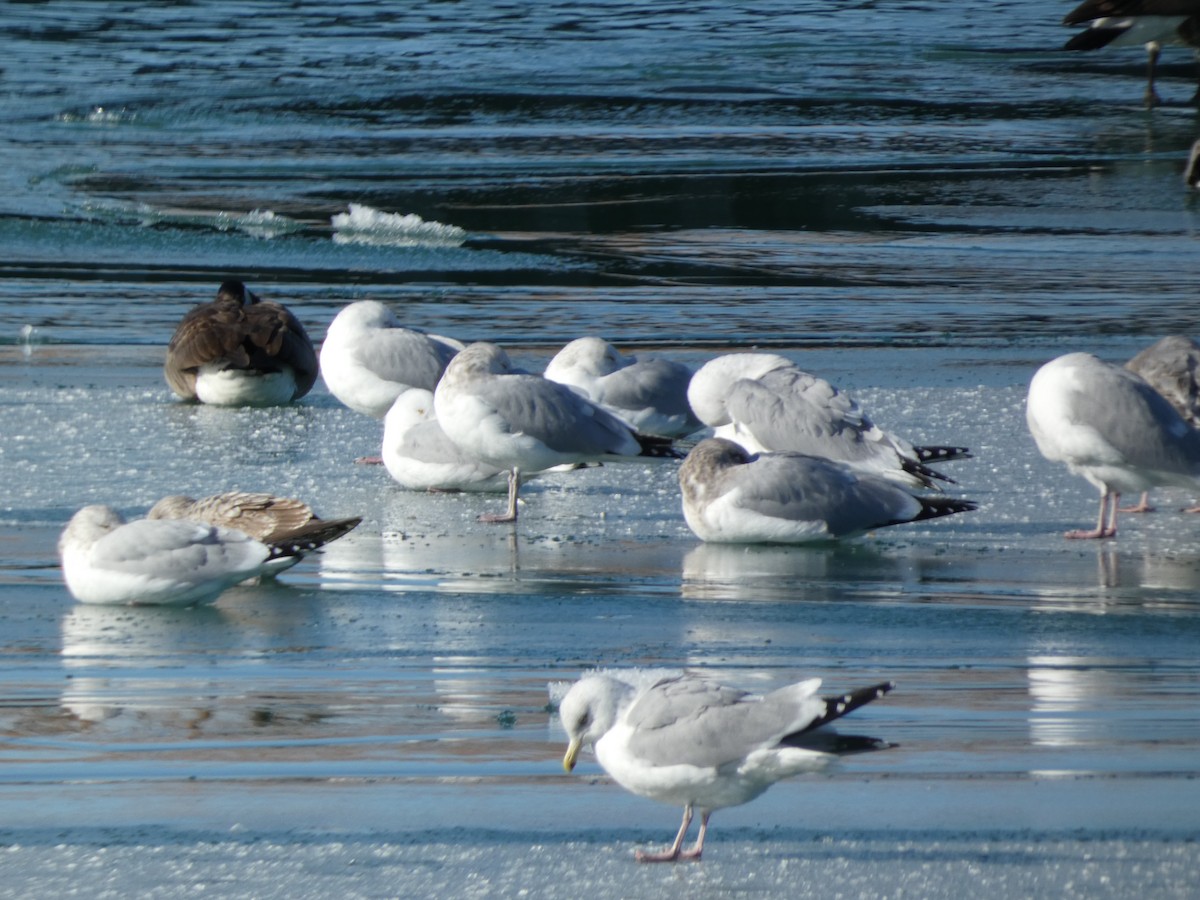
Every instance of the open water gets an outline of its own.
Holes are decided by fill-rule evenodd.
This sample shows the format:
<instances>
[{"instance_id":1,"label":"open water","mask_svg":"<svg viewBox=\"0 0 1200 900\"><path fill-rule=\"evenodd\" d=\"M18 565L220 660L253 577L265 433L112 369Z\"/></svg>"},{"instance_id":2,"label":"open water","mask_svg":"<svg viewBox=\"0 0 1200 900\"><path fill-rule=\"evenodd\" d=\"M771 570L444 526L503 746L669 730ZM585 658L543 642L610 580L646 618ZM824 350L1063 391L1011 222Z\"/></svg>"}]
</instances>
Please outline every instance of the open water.
<instances>
[{"instance_id":1,"label":"open water","mask_svg":"<svg viewBox=\"0 0 1200 900\"><path fill-rule=\"evenodd\" d=\"M791 896L1186 896L1194 889L1200 693L1200 520L1174 511L1194 497L1162 492L1159 513L1124 521L1120 538L1097 547L1060 539L1095 516L1093 489L1038 457L1023 424L1023 392L1036 366L1062 352L1086 349L1118 362L1166 332L1195 333L1200 199L1180 182L1197 123L1191 54L1167 50L1159 89L1167 105L1144 110L1142 52L1061 53L1067 4L898 2L457 2L0 3L0 805L0 894L301 896L783 894ZM346 302L380 298L407 323L464 339L495 339L534 369L567 340L587 333L696 364L728 348L771 347L855 393L881 424L919 442L970 444L977 458L947 467L980 511L819 549L702 546L684 526L671 466L606 467L530 483L517 527L482 526L474 516L500 498L410 495L353 458L378 450L380 424L342 408L322 387L285 410L215 410L176 403L161 377L162 350L180 316L231 276L292 307L317 341ZM678 812L625 794L589 763L565 777L549 689L592 667L694 668L751 688L819 674L832 690L892 677L898 690L855 716L857 728L901 745L715 815L703 865L638 868L629 850L670 838ZM162 494L235 488L305 496L326 516L363 514L362 527L270 586L238 588L204 610L101 609L76 606L61 583L54 542L72 511L94 501L137 514Z\"/></svg>"}]
</instances>

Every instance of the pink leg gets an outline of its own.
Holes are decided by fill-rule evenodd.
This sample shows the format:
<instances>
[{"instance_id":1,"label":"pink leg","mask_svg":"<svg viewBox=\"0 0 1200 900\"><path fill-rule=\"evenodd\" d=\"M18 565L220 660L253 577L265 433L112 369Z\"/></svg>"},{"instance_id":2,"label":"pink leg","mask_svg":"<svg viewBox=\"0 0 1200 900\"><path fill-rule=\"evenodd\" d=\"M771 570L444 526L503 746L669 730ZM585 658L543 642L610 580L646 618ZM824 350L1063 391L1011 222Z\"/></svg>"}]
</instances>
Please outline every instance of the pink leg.
<instances>
[{"instance_id":1,"label":"pink leg","mask_svg":"<svg viewBox=\"0 0 1200 900\"><path fill-rule=\"evenodd\" d=\"M635 851L635 857L638 862L673 862L680 859L682 844L693 816L693 807L689 804L684 809L682 823L673 843L667 850L657 853L653 853L639 850ZM707 813L703 818L707 819Z\"/></svg>"},{"instance_id":2,"label":"pink leg","mask_svg":"<svg viewBox=\"0 0 1200 900\"><path fill-rule=\"evenodd\" d=\"M502 514L483 514L478 517L479 521L491 523L515 522L517 518L517 498L519 490L519 469L515 467L508 473L508 502L506 511Z\"/></svg>"},{"instance_id":3,"label":"pink leg","mask_svg":"<svg viewBox=\"0 0 1200 900\"><path fill-rule=\"evenodd\" d=\"M1133 506L1120 508L1120 512L1127 513L1147 513L1155 511L1155 507L1149 503L1148 496L1148 492L1143 492L1138 504Z\"/></svg>"},{"instance_id":4,"label":"pink leg","mask_svg":"<svg viewBox=\"0 0 1200 900\"><path fill-rule=\"evenodd\" d=\"M1120 495L1106 490L1101 493L1100 509L1096 529L1087 531L1083 530L1066 532L1064 536L1070 539L1094 539L1116 537L1116 521Z\"/></svg>"},{"instance_id":5,"label":"pink leg","mask_svg":"<svg viewBox=\"0 0 1200 900\"><path fill-rule=\"evenodd\" d=\"M696 841L692 848L679 854L681 859L694 860L700 860L706 835L709 817L711 813L707 810L702 812L701 817L701 822Z\"/></svg>"},{"instance_id":6,"label":"pink leg","mask_svg":"<svg viewBox=\"0 0 1200 900\"><path fill-rule=\"evenodd\" d=\"M381 456L365 456L363 457L359 457L354 460L354 464L371 465L383 465L383 460Z\"/></svg>"}]
</instances>

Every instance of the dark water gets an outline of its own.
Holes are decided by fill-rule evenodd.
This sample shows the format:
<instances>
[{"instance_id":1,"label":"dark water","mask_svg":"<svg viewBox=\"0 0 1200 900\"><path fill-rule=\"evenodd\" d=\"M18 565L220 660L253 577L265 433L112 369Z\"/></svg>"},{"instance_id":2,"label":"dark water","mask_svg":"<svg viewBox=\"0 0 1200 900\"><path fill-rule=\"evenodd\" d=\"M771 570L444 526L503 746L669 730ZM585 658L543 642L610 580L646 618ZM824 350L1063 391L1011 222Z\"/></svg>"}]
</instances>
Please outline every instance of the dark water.
<instances>
[{"instance_id":1,"label":"dark water","mask_svg":"<svg viewBox=\"0 0 1200 900\"><path fill-rule=\"evenodd\" d=\"M324 875L345 874L328 832L426 846L450 881L588 859L578 892L646 897L682 887L709 894L778 893L802 863L809 883L882 894L902 863L916 895L962 896L983 870L1000 895L1118 895L1150 884L1182 895L1195 831L1200 564L1182 493L1102 547L1067 544L1058 535L1095 515L1092 489L1037 456L1022 422L1023 389L1036 366L1056 353L1085 348L1121 360L1166 331L1195 332L1200 202L1179 177L1198 124L1190 53L1167 49L1160 89L1168 104L1145 111L1141 51L1062 54L1064 3L489 3L0 3L0 465L0 782L9 844L30 894L62 892L46 873L91 865L93 845L150 846L214 879L222 861L278 837L285 863L327 853ZM230 276L292 306L317 340L344 303L368 297L388 301L406 322L465 339L500 340L529 365L587 331L696 363L726 347L774 346L858 394L882 424L924 443L969 443L977 457L953 471L980 512L817 551L702 547L682 524L673 471L609 468L534 485L516 531L478 525L481 498L410 495L350 459L378 448L379 427L317 390L285 410L199 410L173 402L160 375L161 350L182 313ZM827 778L778 787L755 804L716 817L707 881L660 882L626 867L628 844L667 837L677 813L557 771L564 738L547 709L547 688L591 666L692 666L751 687L819 673L833 689L889 677L901 685L861 726L902 745ZM362 513L362 528L272 586L237 589L203 611L78 608L62 587L53 543L68 515L87 501L138 512L162 494L237 487L303 495L328 515ZM378 896L415 877L420 862L373 885ZM191 882L134 866L135 883ZM271 895L271 858L251 890ZM205 856L215 832L233 844Z\"/></svg>"},{"instance_id":2,"label":"dark water","mask_svg":"<svg viewBox=\"0 0 1200 900\"><path fill-rule=\"evenodd\" d=\"M0 105L4 114L0 340L14 342L25 324L57 343L162 343L181 310L232 273L300 306L318 333L341 304L368 295L402 305L411 320L464 335L550 345L576 337L579 306L610 338L628 343L926 343L1100 339L1117 331L1151 334L1190 327L1197 213L1178 176L1197 130L1186 53L1166 54L1162 110L1141 109L1141 53L1065 54L1057 9L1040 2L946 5L939 3L496 3L468 1L426 4L5 4ZM335 242L331 220L353 204L465 230L462 245L375 229L376 244Z\"/></svg>"}]
</instances>

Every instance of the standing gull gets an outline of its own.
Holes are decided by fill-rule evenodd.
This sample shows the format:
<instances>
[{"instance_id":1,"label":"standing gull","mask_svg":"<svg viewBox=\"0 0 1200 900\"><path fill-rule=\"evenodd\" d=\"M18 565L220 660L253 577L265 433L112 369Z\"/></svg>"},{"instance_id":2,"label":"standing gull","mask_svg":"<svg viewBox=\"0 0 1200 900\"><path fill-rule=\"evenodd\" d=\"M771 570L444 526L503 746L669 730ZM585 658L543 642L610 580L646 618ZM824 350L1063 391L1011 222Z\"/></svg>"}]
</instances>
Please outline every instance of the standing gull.
<instances>
[{"instance_id":1,"label":"standing gull","mask_svg":"<svg viewBox=\"0 0 1200 900\"><path fill-rule=\"evenodd\" d=\"M329 326L320 354L320 372L329 390L343 404L356 411L377 418L383 418L399 395L412 386L433 391L449 360L463 347L459 341L403 326L387 306L378 301L366 300L350 304L338 313Z\"/></svg>"},{"instance_id":2,"label":"standing gull","mask_svg":"<svg viewBox=\"0 0 1200 900\"><path fill-rule=\"evenodd\" d=\"M311 340L296 317L284 305L262 300L238 281L223 282L214 300L191 309L179 323L169 343L163 371L170 388L183 399L224 406L268 406L285 404L308 393L317 378L318 362Z\"/></svg>"},{"instance_id":3,"label":"standing gull","mask_svg":"<svg viewBox=\"0 0 1200 900\"><path fill-rule=\"evenodd\" d=\"M784 778L825 768L840 754L887 748L887 744L873 738L840 735L823 726L884 695L894 687L889 681L833 698L818 697L820 678L786 686L760 697L689 675L664 679L643 690L611 676L598 675L581 678L561 700L559 715L570 741L562 764L571 772L582 747L590 743L602 768L620 785L633 793L684 808L682 824L671 847L660 853L635 852L639 862L656 862L700 859L710 816L714 810L747 803ZM695 845L684 852L682 846L695 809L700 811L701 821Z\"/></svg>"},{"instance_id":4,"label":"standing gull","mask_svg":"<svg viewBox=\"0 0 1200 900\"><path fill-rule=\"evenodd\" d=\"M1104 538L1116 536L1119 495L1124 492L1147 490L1158 485L1200 486L1200 432L1192 428L1163 396L1136 374L1085 353L1071 353L1048 362L1033 375L1028 392L1026 414L1028 427L1042 455L1052 461L1065 463L1071 472L1081 475L1098 488L1101 496L1096 529L1067 531L1066 538Z\"/></svg>"},{"instance_id":5,"label":"standing gull","mask_svg":"<svg viewBox=\"0 0 1200 900\"><path fill-rule=\"evenodd\" d=\"M191 521L144 519L128 522L112 507L91 504L76 512L64 530L58 544L65 584L79 602L110 605L152 604L185 606L215 601L223 591L250 578L276 574L299 561L301 552L289 546L271 547L240 531Z\"/></svg>"},{"instance_id":6,"label":"standing gull","mask_svg":"<svg viewBox=\"0 0 1200 900\"><path fill-rule=\"evenodd\" d=\"M361 523L361 516L326 520L319 518L308 504L299 499L278 497L265 493L230 491L198 499L182 495L173 495L162 498L147 513L147 519L183 519L238 530L264 543L279 548L290 545L299 552L316 549L344 535Z\"/></svg>"},{"instance_id":7,"label":"standing gull","mask_svg":"<svg viewBox=\"0 0 1200 900\"><path fill-rule=\"evenodd\" d=\"M767 453L752 456L731 440L714 438L701 441L691 451L679 469L684 517L689 527L703 541L721 543L798 543L827 540L861 533L875 528L940 517L976 509L974 502L942 497L917 497L887 479L860 473L843 464L798 453Z\"/></svg>"},{"instance_id":8,"label":"standing gull","mask_svg":"<svg viewBox=\"0 0 1200 900\"><path fill-rule=\"evenodd\" d=\"M640 433L674 438L689 435L703 426L688 404L687 390L693 372L684 364L664 359L626 356L610 343L598 337L586 336L569 342L551 360L544 371L545 378L577 389L586 397L616 415Z\"/></svg>"},{"instance_id":9,"label":"standing gull","mask_svg":"<svg viewBox=\"0 0 1200 900\"><path fill-rule=\"evenodd\" d=\"M1163 44L1183 44L1200 48L1200 0L1086 0L1064 17L1063 24L1070 26L1088 24L1087 28L1070 39L1064 46L1065 50L1088 51L1110 46L1114 48L1144 46L1147 53L1147 86L1145 94L1145 106L1155 106L1162 102L1155 89L1156 68Z\"/></svg>"},{"instance_id":10,"label":"standing gull","mask_svg":"<svg viewBox=\"0 0 1200 900\"><path fill-rule=\"evenodd\" d=\"M793 451L826 458L910 488L935 488L938 481L954 482L927 463L970 457L964 447L918 447L877 427L851 396L775 354L727 354L707 362L692 378L688 398L701 420L715 429L715 435L734 441L751 453Z\"/></svg>"},{"instance_id":11,"label":"standing gull","mask_svg":"<svg viewBox=\"0 0 1200 900\"><path fill-rule=\"evenodd\" d=\"M517 519L517 502L521 475L567 464L604 461L629 461L640 456L672 456L669 442L640 437L624 422L565 386L536 375L514 369L505 350L494 344L480 341L465 348L449 364L433 395L436 417L447 436L470 457L508 471L508 507L504 514L480 516L482 521L511 522Z\"/></svg>"}]
</instances>

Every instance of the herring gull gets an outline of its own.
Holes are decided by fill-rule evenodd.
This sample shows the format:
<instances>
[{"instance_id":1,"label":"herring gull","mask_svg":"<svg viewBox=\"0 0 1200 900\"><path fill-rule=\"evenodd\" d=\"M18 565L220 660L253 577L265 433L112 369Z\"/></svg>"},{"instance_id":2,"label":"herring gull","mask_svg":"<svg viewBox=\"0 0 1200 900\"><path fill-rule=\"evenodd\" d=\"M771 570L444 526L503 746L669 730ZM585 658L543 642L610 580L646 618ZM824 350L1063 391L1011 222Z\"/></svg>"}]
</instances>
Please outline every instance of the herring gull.
<instances>
[{"instance_id":1,"label":"herring gull","mask_svg":"<svg viewBox=\"0 0 1200 900\"><path fill-rule=\"evenodd\" d=\"M183 519L238 530L264 543L279 548L290 545L298 552L311 551L341 537L361 523L361 517L323 519L316 515L311 506L299 499L278 497L267 493L238 491L229 491L197 499L183 495L171 495L158 500L146 515L148 519Z\"/></svg>"},{"instance_id":2,"label":"herring gull","mask_svg":"<svg viewBox=\"0 0 1200 900\"><path fill-rule=\"evenodd\" d=\"M616 415L640 433L672 438L683 437L700 429L703 424L694 414L688 402L687 391L692 374L691 369L682 363L655 357L640 358L623 354L609 342L594 336L586 336L569 342L548 363L543 373L546 378L576 389L589 399Z\"/></svg>"},{"instance_id":3,"label":"herring gull","mask_svg":"<svg viewBox=\"0 0 1200 900\"><path fill-rule=\"evenodd\" d=\"M1200 486L1200 432L1190 427L1173 406L1138 375L1086 353L1071 353L1047 362L1034 374L1029 387L1026 409L1027 424L1041 454L1050 461L1065 463L1071 472L1082 476L1099 489L1101 496L1096 529L1068 531L1067 538L1104 538L1116 536L1119 495L1124 492L1145 491L1158 485Z\"/></svg>"},{"instance_id":4,"label":"herring gull","mask_svg":"<svg viewBox=\"0 0 1200 900\"><path fill-rule=\"evenodd\" d=\"M841 735L823 726L890 692L894 684L887 682L826 699L817 695L821 679L810 679L758 696L687 674L640 688L611 675L589 675L574 684L561 701L558 714L570 740L562 765L571 772L582 747L590 743L601 766L619 785L636 794L684 808L682 824L671 846L662 853L635 852L638 861L657 862L700 859L712 811L749 802L782 778L825 768L840 754L890 747L875 738ZM681 849L695 809L702 817L695 844L688 850Z\"/></svg>"},{"instance_id":5,"label":"herring gull","mask_svg":"<svg viewBox=\"0 0 1200 900\"><path fill-rule=\"evenodd\" d=\"M341 310L330 324L320 352L320 371L328 389L341 403L358 412L377 418L383 418L399 395L412 386L432 391L449 361L463 345L458 341L402 325L389 308L379 301L365 300L352 303Z\"/></svg>"},{"instance_id":6,"label":"herring gull","mask_svg":"<svg viewBox=\"0 0 1200 900\"><path fill-rule=\"evenodd\" d=\"M185 606L215 601L223 591L243 581L265 575L274 575L299 561L301 552L288 546L276 548L259 541L240 531L186 520L164 519L142 519L128 522L111 506L89 505L76 512L64 530L58 544L64 579L71 594L80 602L106 605L152 604Z\"/></svg>"},{"instance_id":7,"label":"herring gull","mask_svg":"<svg viewBox=\"0 0 1200 900\"><path fill-rule=\"evenodd\" d=\"M307 394L314 384L318 373L318 361L311 341L299 320L282 304L262 300L237 280L222 283L214 300L194 307L180 321L168 345L163 374L172 390L183 399L224 406L270 406L286 404Z\"/></svg>"},{"instance_id":8,"label":"herring gull","mask_svg":"<svg viewBox=\"0 0 1200 900\"><path fill-rule=\"evenodd\" d=\"M715 435L738 443L751 453L793 451L830 459L910 488L935 489L938 481L954 483L951 478L931 468L927 463L970 457L968 448L941 446L919 447L876 426L853 398L826 381L803 370L785 358L774 354L734 353L711 359L694 374L689 389L688 398L700 419L713 428Z\"/></svg>"},{"instance_id":9,"label":"herring gull","mask_svg":"<svg viewBox=\"0 0 1200 900\"><path fill-rule=\"evenodd\" d=\"M508 504L505 514L480 516L482 521L515 522L521 475L558 466L588 462L627 461L646 456L669 457L676 455L667 440L642 437L624 422L567 387L538 375L514 369L506 352L494 343L477 342L460 351L447 367L434 392L435 415L446 435L470 457L508 471Z\"/></svg>"},{"instance_id":10,"label":"herring gull","mask_svg":"<svg viewBox=\"0 0 1200 900\"><path fill-rule=\"evenodd\" d=\"M977 509L975 502L938 496L918 497L888 480L856 471L848 466L815 456L788 452L751 455L738 444L723 438L708 438L695 445L679 469L683 511L688 526L702 541L720 543L800 543L826 540L862 533L871 529L944 516Z\"/></svg>"}]
</instances>

